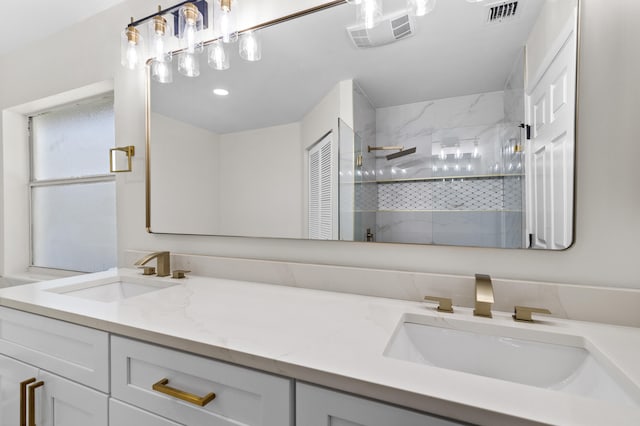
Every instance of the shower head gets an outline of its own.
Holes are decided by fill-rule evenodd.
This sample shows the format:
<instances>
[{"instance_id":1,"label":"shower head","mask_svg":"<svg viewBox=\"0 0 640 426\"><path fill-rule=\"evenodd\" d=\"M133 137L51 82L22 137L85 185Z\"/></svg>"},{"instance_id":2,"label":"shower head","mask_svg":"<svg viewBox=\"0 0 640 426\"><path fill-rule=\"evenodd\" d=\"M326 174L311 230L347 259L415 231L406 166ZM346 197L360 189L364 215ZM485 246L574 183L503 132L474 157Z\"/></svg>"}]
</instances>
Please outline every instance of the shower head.
<instances>
[{"instance_id":1,"label":"shower head","mask_svg":"<svg viewBox=\"0 0 640 426\"><path fill-rule=\"evenodd\" d=\"M387 155L386 158L387 160L391 160L393 159L402 157L416 152L416 147L412 147L405 150L400 150L399 152Z\"/></svg>"}]
</instances>

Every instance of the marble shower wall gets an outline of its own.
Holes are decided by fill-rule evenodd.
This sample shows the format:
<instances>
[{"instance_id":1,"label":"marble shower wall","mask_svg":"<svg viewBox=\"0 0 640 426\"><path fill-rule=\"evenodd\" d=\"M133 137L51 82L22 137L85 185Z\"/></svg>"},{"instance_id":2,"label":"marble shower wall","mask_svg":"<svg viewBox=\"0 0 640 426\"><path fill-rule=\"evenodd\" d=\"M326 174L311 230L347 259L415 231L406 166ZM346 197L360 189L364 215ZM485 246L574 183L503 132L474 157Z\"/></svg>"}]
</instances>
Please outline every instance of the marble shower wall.
<instances>
[{"instance_id":1,"label":"marble shower wall","mask_svg":"<svg viewBox=\"0 0 640 426\"><path fill-rule=\"evenodd\" d=\"M519 188L521 177L476 177L504 173L504 137L516 127L505 119L505 93L501 91L464 96L375 109L373 118L371 104L361 90L357 89L354 95L356 133L360 136L364 162L359 171L362 183L356 185L356 208L362 234L370 227L374 232L376 241L385 242L505 247L521 247L521 213L511 211L512 207L520 205L521 193L514 197L505 193L505 188ZM378 151L367 155L367 146L402 146L406 149L416 147L416 153L391 160L385 158L391 151ZM376 132L369 132L373 123Z\"/></svg>"}]
</instances>

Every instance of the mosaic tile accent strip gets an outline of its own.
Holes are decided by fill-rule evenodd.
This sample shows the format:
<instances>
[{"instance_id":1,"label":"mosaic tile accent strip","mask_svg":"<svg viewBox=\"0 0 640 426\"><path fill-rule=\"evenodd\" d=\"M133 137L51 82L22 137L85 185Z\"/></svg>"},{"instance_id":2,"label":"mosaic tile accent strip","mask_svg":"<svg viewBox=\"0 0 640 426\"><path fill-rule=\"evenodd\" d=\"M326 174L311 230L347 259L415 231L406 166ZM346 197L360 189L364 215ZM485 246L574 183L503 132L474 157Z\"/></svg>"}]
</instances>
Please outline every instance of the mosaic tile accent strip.
<instances>
[{"instance_id":1,"label":"mosaic tile accent strip","mask_svg":"<svg viewBox=\"0 0 640 426\"><path fill-rule=\"evenodd\" d=\"M367 183L363 184L357 184L355 190L355 211L370 211L374 212L378 210L378 185L371 183Z\"/></svg>"},{"instance_id":2,"label":"mosaic tile accent strip","mask_svg":"<svg viewBox=\"0 0 640 426\"><path fill-rule=\"evenodd\" d=\"M472 178L441 180L413 181L388 183L381 183L377 185L378 210L425 210L458 211L476 210L487 211L503 210L516 205L520 208L522 197L520 179L519 175L508 177ZM520 188L515 194L508 195L505 201L505 185L508 181L509 192L515 188Z\"/></svg>"}]
</instances>

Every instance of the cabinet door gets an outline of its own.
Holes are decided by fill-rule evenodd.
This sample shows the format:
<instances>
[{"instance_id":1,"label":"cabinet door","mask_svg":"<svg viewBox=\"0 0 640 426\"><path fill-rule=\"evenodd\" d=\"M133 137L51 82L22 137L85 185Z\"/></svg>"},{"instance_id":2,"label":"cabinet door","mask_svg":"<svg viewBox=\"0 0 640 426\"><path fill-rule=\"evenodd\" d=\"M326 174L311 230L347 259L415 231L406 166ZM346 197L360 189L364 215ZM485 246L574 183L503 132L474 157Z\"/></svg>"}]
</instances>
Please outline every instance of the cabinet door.
<instances>
[{"instance_id":1,"label":"cabinet door","mask_svg":"<svg viewBox=\"0 0 640 426\"><path fill-rule=\"evenodd\" d=\"M50 373L41 371L37 380L44 382L43 386L35 390L36 424L44 426L108 426L108 396L82 385L70 381Z\"/></svg>"},{"instance_id":2,"label":"cabinet door","mask_svg":"<svg viewBox=\"0 0 640 426\"><path fill-rule=\"evenodd\" d=\"M450 426L463 424L449 420L400 408L377 402L301 383L296 383L296 424L306 426L441 426Z\"/></svg>"},{"instance_id":3,"label":"cabinet door","mask_svg":"<svg viewBox=\"0 0 640 426\"><path fill-rule=\"evenodd\" d=\"M36 368L17 361L11 358L0 355L0 425L19 425L20 395L20 382L24 381L31 378L36 378L38 372Z\"/></svg>"}]
</instances>

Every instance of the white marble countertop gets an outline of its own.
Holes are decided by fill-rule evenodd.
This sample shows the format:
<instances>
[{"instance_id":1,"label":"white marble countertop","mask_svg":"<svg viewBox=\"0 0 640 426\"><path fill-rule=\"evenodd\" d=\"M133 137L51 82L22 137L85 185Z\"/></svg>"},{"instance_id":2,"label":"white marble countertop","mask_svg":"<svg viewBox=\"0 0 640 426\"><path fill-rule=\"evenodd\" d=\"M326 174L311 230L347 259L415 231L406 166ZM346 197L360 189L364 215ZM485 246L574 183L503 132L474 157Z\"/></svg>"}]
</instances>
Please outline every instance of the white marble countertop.
<instances>
[{"instance_id":1,"label":"white marble countertop","mask_svg":"<svg viewBox=\"0 0 640 426\"><path fill-rule=\"evenodd\" d=\"M589 349L605 356L633 386L640 389L640 329L544 317L542 321L533 324L513 322L510 313L494 311L493 319L474 317L471 309L457 308L455 314L439 313L429 304L206 277L189 276L183 280L141 277L137 270L122 269L100 273L60 279L8 288L0 290L0 305L43 315L118 334L159 344L313 383L476 424L499 425L533 424L592 425L640 425L640 407L591 399L565 393L405 361L384 356L385 349L396 328L405 315L417 316L452 328L485 327L507 327L520 336L534 338L540 332L562 335L581 336ZM56 293L56 288L98 279L113 280L117 275L132 280L149 280L174 286L111 303L98 302Z\"/></svg>"}]
</instances>

